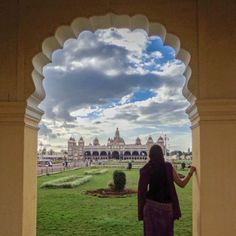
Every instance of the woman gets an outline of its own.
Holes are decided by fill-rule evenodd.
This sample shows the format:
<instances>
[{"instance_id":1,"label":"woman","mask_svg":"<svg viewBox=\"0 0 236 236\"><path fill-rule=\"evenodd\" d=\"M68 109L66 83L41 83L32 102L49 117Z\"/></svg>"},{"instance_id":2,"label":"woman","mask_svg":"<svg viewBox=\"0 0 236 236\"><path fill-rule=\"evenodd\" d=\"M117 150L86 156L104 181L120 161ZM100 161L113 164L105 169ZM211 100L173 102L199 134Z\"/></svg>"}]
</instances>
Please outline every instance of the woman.
<instances>
[{"instance_id":1,"label":"woman","mask_svg":"<svg viewBox=\"0 0 236 236\"><path fill-rule=\"evenodd\" d=\"M174 220L181 218L181 213L178 199L177 194L175 188L174 182L179 186L183 188L186 186L190 179L196 168L192 166L188 174L184 179L180 179L176 171L172 166L171 163L165 162L163 154L162 149L159 145L153 145L150 150L149 155L150 160L140 171L140 177L138 187L138 219L144 221L144 236L174 236Z\"/></svg>"}]
</instances>

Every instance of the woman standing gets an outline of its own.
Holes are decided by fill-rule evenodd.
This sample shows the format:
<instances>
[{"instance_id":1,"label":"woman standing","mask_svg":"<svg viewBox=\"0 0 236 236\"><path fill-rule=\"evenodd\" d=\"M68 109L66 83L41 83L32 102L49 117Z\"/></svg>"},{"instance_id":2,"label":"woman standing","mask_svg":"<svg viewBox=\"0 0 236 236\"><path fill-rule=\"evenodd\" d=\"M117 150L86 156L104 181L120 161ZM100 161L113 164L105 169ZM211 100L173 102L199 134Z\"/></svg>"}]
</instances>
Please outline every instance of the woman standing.
<instances>
[{"instance_id":1,"label":"woman standing","mask_svg":"<svg viewBox=\"0 0 236 236\"><path fill-rule=\"evenodd\" d=\"M144 221L144 236L174 236L174 220L181 218L181 213L178 198L175 187L174 182L179 186L183 188L186 186L190 179L196 168L192 166L188 174L184 179L180 179L176 171L172 166L171 163L165 162L163 154L162 149L159 145L153 145L150 150L149 155L150 160L140 171L140 177L138 187L138 219Z\"/></svg>"}]
</instances>

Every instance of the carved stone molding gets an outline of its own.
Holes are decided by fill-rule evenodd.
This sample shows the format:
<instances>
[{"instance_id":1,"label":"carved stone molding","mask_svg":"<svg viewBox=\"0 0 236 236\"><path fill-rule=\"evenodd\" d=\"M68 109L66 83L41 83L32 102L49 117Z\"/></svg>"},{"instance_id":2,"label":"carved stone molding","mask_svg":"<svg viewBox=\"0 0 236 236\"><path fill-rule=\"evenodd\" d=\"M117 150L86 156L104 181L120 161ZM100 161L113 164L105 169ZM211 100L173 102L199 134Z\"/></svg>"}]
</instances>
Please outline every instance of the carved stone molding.
<instances>
[{"instance_id":1,"label":"carved stone molding","mask_svg":"<svg viewBox=\"0 0 236 236\"><path fill-rule=\"evenodd\" d=\"M0 124L3 125L24 125L29 126L29 127L38 129L38 124L41 119L42 114L43 116L43 111L40 110L36 105L36 103L31 103L30 105L25 102L0 102Z\"/></svg>"},{"instance_id":2,"label":"carved stone molding","mask_svg":"<svg viewBox=\"0 0 236 236\"><path fill-rule=\"evenodd\" d=\"M193 125L197 125L201 121L215 121L236 122L236 99L201 99L203 100L198 100L185 111L188 115Z\"/></svg>"}]
</instances>

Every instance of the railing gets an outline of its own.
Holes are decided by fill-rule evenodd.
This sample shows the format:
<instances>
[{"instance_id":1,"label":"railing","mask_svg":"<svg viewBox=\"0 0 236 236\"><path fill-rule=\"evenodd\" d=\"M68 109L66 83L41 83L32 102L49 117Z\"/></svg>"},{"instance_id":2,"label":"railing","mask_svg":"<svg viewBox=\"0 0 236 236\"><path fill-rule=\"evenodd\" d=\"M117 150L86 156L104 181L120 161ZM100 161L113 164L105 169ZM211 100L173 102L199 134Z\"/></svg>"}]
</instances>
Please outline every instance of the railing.
<instances>
[{"instance_id":1,"label":"railing","mask_svg":"<svg viewBox=\"0 0 236 236\"><path fill-rule=\"evenodd\" d=\"M63 172L69 170L77 169L83 167L84 165L84 163L82 162L73 162L69 163L67 166L63 166L60 162L60 164L55 164L52 166L51 167L47 166L42 167L38 167L37 171L37 175L40 176L53 174Z\"/></svg>"}]
</instances>

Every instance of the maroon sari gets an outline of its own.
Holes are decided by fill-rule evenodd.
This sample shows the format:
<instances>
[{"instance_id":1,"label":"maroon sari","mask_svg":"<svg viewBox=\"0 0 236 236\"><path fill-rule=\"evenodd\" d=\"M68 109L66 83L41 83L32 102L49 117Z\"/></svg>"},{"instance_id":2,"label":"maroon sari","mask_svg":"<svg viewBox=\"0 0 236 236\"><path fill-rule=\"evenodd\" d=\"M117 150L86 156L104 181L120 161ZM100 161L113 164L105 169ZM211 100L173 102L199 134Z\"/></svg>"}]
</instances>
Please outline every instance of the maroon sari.
<instances>
[{"instance_id":1,"label":"maroon sari","mask_svg":"<svg viewBox=\"0 0 236 236\"><path fill-rule=\"evenodd\" d=\"M168 181L168 186L171 199L171 203L162 203L155 201L151 200L147 198L148 186L149 185L152 171L152 167L150 163L147 163L140 171L140 176L138 188L138 220L144 220L144 236L172 236L173 234L174 220L181 218L181 213L178 199L176 191L173 180L173 168L171 164L167 162L165 164L167 177Z\"/></svg>"}]
</instances>

